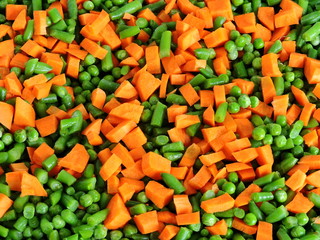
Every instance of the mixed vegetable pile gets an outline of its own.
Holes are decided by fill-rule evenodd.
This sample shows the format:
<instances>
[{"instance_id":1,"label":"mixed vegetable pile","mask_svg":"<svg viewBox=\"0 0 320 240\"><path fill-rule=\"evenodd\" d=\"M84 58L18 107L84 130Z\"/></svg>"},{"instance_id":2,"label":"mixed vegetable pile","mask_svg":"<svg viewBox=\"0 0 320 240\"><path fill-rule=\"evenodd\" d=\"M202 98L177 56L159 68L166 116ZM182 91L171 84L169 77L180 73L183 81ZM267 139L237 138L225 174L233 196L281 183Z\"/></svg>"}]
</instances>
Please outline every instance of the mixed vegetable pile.
<instances>
[{"instance_id":1,"label":"mixed vegetable pile","mask_svg":"<svg viewBox=\"0 0 320 240\"><path fill-rule=\"evenodd\" d=\"M315 0L58 0L0 0L0 238L14 240L25 239L74 240L81 239L140 240L155 239L166 240L273 239L288 240L292 239L311 240L320 239L320 155L319 151L320 117L320 37L320 2Z\"/></svg>"}]
</instances>

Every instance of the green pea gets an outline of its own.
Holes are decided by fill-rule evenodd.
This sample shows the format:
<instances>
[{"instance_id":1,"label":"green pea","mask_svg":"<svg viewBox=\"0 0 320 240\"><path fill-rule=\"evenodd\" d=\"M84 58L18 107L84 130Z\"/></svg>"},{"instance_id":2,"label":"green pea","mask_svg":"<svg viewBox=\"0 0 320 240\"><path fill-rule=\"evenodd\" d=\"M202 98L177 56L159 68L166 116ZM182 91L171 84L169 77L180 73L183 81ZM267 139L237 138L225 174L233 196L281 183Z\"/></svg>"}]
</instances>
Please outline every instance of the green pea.
<instances>
[{"instance_id":1,"label":"green pea","mask_svg":"<svg viewBox=\"0 0 320 240\"><path fill-rule=\"evenodd\" d=\"M244 218L244 221L247 225L252 226L256 224L257 222L257 217L252 213L247 213Z\"/></svg>"},{"instance_id":2,"label":"green pea","mask_svg":"<svg viewBox=\"0 0 320 240\"><path fill-rule=\"evenodd\" d=\"M234 86L230 89L230 93L228 93L232 96L236 97L240 97L240 96L242 92L240 87L235 85L236 86Z\"/></svg>"},{"instance_id":3,"label":"green pea","mask_svg":"<svg viewBox=\"0 0 320 240\"><path fill-rule=\"evenodd\" d=\"M240 105L236 102L232 102L228 104L228 112L231 113L238 113L240 110Z\"/></svg>"},{"instance_id":4,"label":"green pea","mask_svg":"<svg viewBox=\"0 0 320 240\"><path fill-rule=\"evenodd\" d=\"M264 139L266 135L266 132L264 128L260 127L257 127L253 129L252 134L253 139L259 141Z\"/></svg>"},{"instance_id":5,"label":"green pea","mask_svg":"<svg viewBox=\"0 0 320 240\"><path fill-rule=\"evenodd\" d=\"M222 185L222 190L226 192L231 195L231 194L235 193L236 189L236 187L234 183L230 182L227 182Z\"/></svg>"},{"instance_id":6,"label":"green pea","mask_svg":"<svg viewBox=\"0 0 320 240\"><path fill-rule=\"evenodd\" d=\"M95 6L94 6L93 2L89 1L85 1L83 4L83 8L88 11L89 11L93 10Z\"/></svg>"},{"instance_id":7,"label":"green pea","mask_svg":"<svg viewBox=\"0 0 320 240\"><path fill-rule=\"evenodd\" d=\"M245 108L249 107L251 103L250 98L247 94L240 94L242 95L238 98L238 102L240 106L240 107Z\"/></svg>"}]
</instances>

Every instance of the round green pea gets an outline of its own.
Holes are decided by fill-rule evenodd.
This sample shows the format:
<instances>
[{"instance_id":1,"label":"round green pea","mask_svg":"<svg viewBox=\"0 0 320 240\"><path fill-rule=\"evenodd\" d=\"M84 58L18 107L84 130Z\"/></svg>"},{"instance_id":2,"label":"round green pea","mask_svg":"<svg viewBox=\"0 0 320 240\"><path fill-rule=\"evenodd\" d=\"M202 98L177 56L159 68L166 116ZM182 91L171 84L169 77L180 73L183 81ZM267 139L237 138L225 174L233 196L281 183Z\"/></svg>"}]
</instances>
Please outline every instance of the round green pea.
<instances>
[{"instance_id":1,"label":"round green pea","mask_svg":"<svg viewBox=\"0 0 320 240\"><path fill-rule=\"evenodd\" d=\"M264 139L266 135L266 132L264 128L260 127L257 127L253 129L252 134L252 138L255 140L259 141Z\"/></svg>"},{"instance_id":2,"label":"round green pea","mask_svg":"<svg viewBox=\"0 0 320 240\"><path fill-rule=\"evenodd\" d=\"M260 102L259 98L256 96L250 96L251 107L254 108L258 106Z\"/></svg>"},{"instance_id":3,"label":"round green pea","mask_svg":"<svg viewBox=\"0 0 320 240\"><path fill-rule=\"evenodd\" d=\"M89 1L85 1L83 4L83 8L88 11L89 11L93 10L95 6L94 6L93 2Z\"/></svg>"},{"instance_id":4,"label":"round green pea","mask_svg":"<svg viewBox=\"0 0 320 240\"><path fill-rule=\"evenodd\" d=\"M234 183L230 182L227 182L222 185L222 190L227 193L229 194L233 194L236 190L236 187Z\"/></svg>"},{"instance_id":5,"label":"round green pea","mask_svg":"<svg viewBox=\"0 0 320 240\"><path fill-rule=\"evenodd\" d=\"M278 136L277 135L274 139L274 142L277 147L282 147L286 145L287 141L286 137L282 135Z\"/></svg>"},{"instance_id":6,"label":"round green pea","mask_svg":"<svg viewBox=\"0 0 320 240\"><path fill-rule=\"evenodd\" d=\"M232 102L228 104L228 112L231 113L238 113L240 110L240 105L236 102Z\"/></svg>"},{"instance_id":7,"label":"round green pea","mask_svg":"<svg viewBox=\"0 0 320 240\"><path fill-rule=\"evenodd\" d=\"M251 104L250 97L246 94L240 94L242 95L238 98L238 102L240 106L240 107L245 108L249 107Z\"/></svg>"},{"instance_id":8,"label":"round green pea","mask_svg":"<svg viewBox=\"0 0 320 240\"><path fill-rule=\"evenodd\" d=\"M258 38L254 40L253 44L255 49L260 49L264 48L264 43L263 39L259 38Z\"/></svg>"},{"instance_id":9,"label":"round green pea","mask_svg":"<svg viewBox=\"0 0 320 240\"><path fill-rule=\"evenodd\" d=\"M284 203L287 199L287 195L286 191L282 190L277 190L274 194L276 201L280 203Z\"/></svg>"},{"instance_id":10,"label":"round green pea","mask_svg":"<svg viewBox=\"0 0 320 240\"><path fill-rule=\"evenodd\" d=\"M252 213L247 213L244 218L244 221L247 225L252 226L256 224L257 222L257 217Z\"/></svg>"}]
</instances>

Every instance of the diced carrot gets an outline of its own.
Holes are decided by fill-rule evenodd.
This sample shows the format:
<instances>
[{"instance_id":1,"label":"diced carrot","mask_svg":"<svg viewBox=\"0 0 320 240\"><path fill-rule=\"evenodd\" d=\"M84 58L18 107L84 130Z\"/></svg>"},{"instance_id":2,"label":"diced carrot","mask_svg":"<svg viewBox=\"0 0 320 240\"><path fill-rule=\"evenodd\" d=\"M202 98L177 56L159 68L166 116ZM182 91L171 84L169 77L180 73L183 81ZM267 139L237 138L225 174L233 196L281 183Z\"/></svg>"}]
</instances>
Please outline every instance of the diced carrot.
<instances>
[{"instance_id":1,"label":"diced carrot","mask_svg":"<svg viewBox=\"0 0 320 240\"><path fill-rule=\"evenodd\" d=\"M146 195L157 207L162 208L168 204L172 199L173 198L174 190L165 187L159 183L155 181L149 181L145 189Z\"/></svg>"},{"instance_id":2,"label":"diced carrot","mask_svg":"<svg viewBox=\"0 0 320 240\"><path fill-rule=\"evenodd\" d=\"M177 224L178 225L182 225L199 224L200 222L200 212L194 212L192 213L179 214L176 216Z\"/></svg>"},{"instance_id":3,"label":"diced carrot","mask_svg":"<svg viewBox=\"0 0 320 240\"><path fill-rule=\"evenodd\" d=\"M297 192L293 199L286 205L287 210L293 213L307 213L314 205L310 200L301 193L299 192Z\"/></svg>"},{"instance_id":4,"label":"diced carrot","mask_svg":"<svg viewBox=\"0 0 320 240\"><path fill-rule=\"evenodd\" d=\"M273 53L268 53L270 54L263 55L262 58L262 74L263 76L276 77L281 77L282 75L282 74L279 69L277 59L278 59L278 55Z\"/></svg>"},{"instance_id":5,"label":"diced carrot","mask_svg":"<svg viewBox=\"0 0 320 240\"><path fill-rule=\"evenodd\" d=\"M257 230L257 226L256 225L252 226L247 225L244 221L238 218L234 218L232 223L232 227L240 231L250 235L256 234Z\"/></svg>"},{"instance_id":6,"label":"diced carrot","mask_svg":"<svg viewBox=\"0 0 320 240\"><path fill-rule=\"evenodd\" d=\"M22 176L24 172L28 172L26 171L18 171L16 172L8 172L5 174L6 182L10 188L10 190L15 191L21 191L21 186Z\"/></svg>"},{"instance_id":7,"label":"diced carrot","mask_svg":"<svg viewBox=\"0 0 320 240\"><path fill-rule=\"evenodd\" d=\"M301 106L305 106L308 102L309 104L309 101L306 95L303 91L292 85L291 88L291 90L295 98L299 105L300 104Z\"/></svg>"},{"instance_id":8,"label":"diced carrot","mask_svg":"<svg viewBox=\"0 0 320 240\"><path fill-rule=\"evenodd\" d=\"M209 34L204 37L204 41L207 47L219 47L223 45L223 44L229 40L229 32L227 29L223 28L218 28L218 29Z\"/></svg>"},{"instance_id":9,"label":"diced carrot","mask_svg":"<svg viewBox=\"0 0 320 240\"><path fill-rule=\"evenodd\" d=\"M123 184L118 187L118 191L124 202L126 202L131 199L135 192L135 191L132 186L129 185L131 184L125 183Z\"/></svg>"},{"instance_id":10,"label":"diced carrot","mask_svg":"<svg viewBox=\"0 0 320 240\"><path fill-rule=\"evenodd\" d=\"M22 51L31 56L35 58L40 58L41 54L45 52L46 51L45 48L41 47L39 44L32 40L28 40L21 48Z\"/></svg>"},{"instance_id":11,"label":"diced carrot","mask_svg":"<svg viewBox=\"0 0 320 240\"><path fill-rule=\"evenodd\" d=\"M171 161L165 158L160 155L153 152L148 152L147 154L143 155L142 160L142 167L144 174L155 180L160 180L161 178L161 173L170 173L171 165Z\"/></svg>"},{"instance_id":12,"label":"diced carrot","mask_svg":"<svg viewBox=\"0 0 320 240\"><path fill-rule=\"evenodd\" d=\"M178 215L181 214L192 213L192 206L189 200L188 195L174 195L173 200L173 202L175 206L176 212Z\"/></svg>"},{"instance_id":13,"label":"diced carrot","mask_svg":"<svg viewBox=\"0 0 320 240\"><path fill-rule=\"evenodd\" d=\"M214 19L219 16L223 16L224 17L228 20L233 20L233 15L231 3L230 1L218 0L212 0L206 2L211 14L213 18Z\"/></svg>"},{"instance_id":14,"label":"diced carrot","mask_svg":"<svg viewBox=\"0 0 320 240\"><path fill-rule=\"evenodd\" d=\"M286 185L291 189L294 191L295 191L301 187L304 183L306 179L306 174L301 171L302 170L297 170L296 172L291 175L289 179L286 180Z\"/></svg>"},{"instance_id":15,"label":"diced carrot","mask_svg":"<svg viewBox=\"0 0 320 240\"><path fill-rule=\"evenodd\" d=\"M134 165L134 161L129 152L121 143L118 143L111 151L112 153L117 155L122 161L122 163L126 168L130 167Z\"/></svg>"},{"instance_id":16,"label":"diced carrot","mask_svg":"<svg viewBox=\"0 0 320 240\"><path fill-rule=\"evenodd\" d=\"M252 33L256 31L256 18L254 13L252 12L253 13L248 13L240 15L235 16L234 19L239 31L242 33Z\"/></svg>"},{"instance_id":17,"label":"diced carrot","mask_svg":"<svg viewBox=\"0 0 320 240\"><path fill-rule=\"evenodd\" d=\"M157 211L154 210L154 211L147 212L139 215L134 216L134 218L133 219L140 232L143 234L147 234L158 230L159 226L158 218L157 215Z\"/></svg>"},{"instance_id":18,"label":"diced carrot","mask_svg":"<svg viewBox=\"0 0 320 240\"><path fill-rule=\"evenodd\" d=\"M116 193L112 198L106 207L110 210L108 215L104 222L104 224L107 229L114 230L123 227L131 218L131 217L120 195Z\"/></svg>"},{"instance_id":19,"label":"diced carrot","mask_svg":"<svg viewBox=\"0 0 320 240\"><path fill-rule=\"evenodd\" d=\"M291 53L289 57L289 61L288 66L298 68L302 68L304 67L306 58L307 58L305 54L303 54L294 52L292 53Z\"/></svg>"},{"instance_id":20,"label":"diced carrot","mask_svg":"<svg viewBox=\"0 0 320 240\"><path fill-rule=\"evenodd\" d=\"M55 132L58 128L58 125L59 123L55 115L49 115L49 116L39 119L38 118L35 122L36 128L37 128L39 132L42 137L48 136Z\"/></svg>"},{"instance_id":21,"label":"diced carrot","mask_svg":"<svg viewBox=\"0 0 320 240\"><path fill-rule=\"evenodd\" d=\"M157 74L161 73L161 69L159 51L159 47L157 46L150 46L145 49L145 55L147 66L148 73Z\"/></svg>"},{"instance_id":22,"label":"diced carrot","mask_svg":"<svg viewBox=\"0 0 320 240\"><path fill-rule=\"evenodd\" d=\"M6 4L6 19L11 21L16 19L19 14L22 10L27 10L27 5L10 4Z\"/></svg>"},{"instance_id":23,"label":"diced carrot","mask_svg":"<svg viewBox=\"0 0 320 240\"><path fill-rule=\"evenodd\" d=\"M21 92L23 88L21 83L18 78L14 72L12 72L5 76L4 81L4 85L8 92L14 96L21 96Z\"/></svg>"},{"instance_id":24,"label":"diced carrot","mask_svg":"<svg viewBox=\"0 0 320 240\"><path fill-rule=\"evenodd\" d=\"M13 106L9 104L4 102L0 102L0 112L3 114L0 114L0 122L2 125L10 130L11 128L14 115L14 108Z\"/></svg>"},{"instance_id":25,"label":"diced carrot","mask_svg":"<svg viewBox=\"0 0 320 240\"><path fill-rule=\"evenodd\" d=\"M311 84L315 84L320 82L320 78L319 76L320 72L319 67L320 69L320 61L312 58L306 57L304 67L304 73L310 85Z\"/></svg>"},{"instance_id":26,"label":"diced carrot","mask_svg":"<svg viewBox=\"0 0 320 240\"><path fill-rule=\"evenodd\" d=\"M285 94L287 95L275 96L274 96L272 101L271 103L273 107L274 111L274 119L275 119L280 115L286 116L285 115L287 114L287 110L289 102L289 95Z\"/></svg>"},{"instance_id":27,"label":"diced carrot","mask_svg":"<svg viewBox=\"0 0 320 240\"><path fill-rule=\"evenodd\" d=\"M47 30L46 29L47 25L46 21L47 13L46 11L33 11L34 23L34 34L37 35L45 35L47 34Z\"/></svg>"},{"instance_id":28,"label":"diced carrot","mask_svg":"<svg viewBox=\"0 0 320 240\"><path fill-rule=\"evenodd\" d=\"M84 146L80 144L76 144L68 154L64 157L59 159L58 164L60 166L71 169L75 171L80 173L84 171L85 167L86 167L89 160L89 155L87 151Z\"/></svg>"},{"instance_id":29,"label":"diced carrot","mask_svg":"<svg viewBox=\"0 0 320 240\"><path fill-rule=\"evenodd\" d=\"M23 9L18 15L12 25L12 29L15 31L21 31L25 29L27 23L26 18L27 13L26 9Z\"/></svg>"},{"instance_id":30,"label":"diced carrot","mask_svg":"<svg viewBox=\"0 0 320 240\"><path fill-rule=\"evenodd\" d=\"M15 112L14 116L13 123L20 126L30 126L34 127L35 125L35 121L36 115L35 117L35 112L32 106L23 100L19 97L17 97L16 100L15 108Z\"/></svg>"},{"instance_id":31,"label":"diced carrot","mask_svg":"<svg viewBox=\"0 0 320 240\"><path fill-rule=\"evenodd\" d=\"M237 207L239 207L247 205L251 199L251 194L255 192L260 192L261 190L262 189L258 186L254 184L250 184L249 186L236 197L234 205Z\"/></svg>"},{"instance_id":32,"label":"diced carrot","mask_svg":"<svg viewBox=\"0 0 320 240\"><path fill-rule=\"evenodd\" d=\"M169 240L175 237L179 230L179 227L171 225L166 225L164 229L163 229L161 233L158 237L160 240ZM159 215L158 218L159 222L160 221L159 219Z\"/></svg>"},{"instance_id":33,"label":"diced carrot","mask_svg":"<svg viewBox=\"0 0 320 240\"><path fill-rule=\"evenodd\" d=\"M228 193L226 193L220 196L207 200L201 202L201 207L205 212L209 213L213 213L225 211L230 209L234 207L235 201Z\"/></svg>"},{"instance_id":34,"label":"diced carrot","mask_svg":"<svg viewBox=\"0 0 320 240\"><path fill-rule=\"evenodd\" d=\"M228 228L227 224L223 218L222 220L221 220L217 222L212 226L206 227L206 228L212 236L213 235L226 235L227 233Z\"/></svg>"},{"instance_id":35,"label":"diced carrot","mask_svg":"<svg viewBox=\"0 0 320 240\"><path fill-rule=\"evenodd\" d=\"M145 101L149 99L149 98L160 86L161 82L158 78L154 77L151 73L147 72L143 72L136 80L135 87L138 93L141 100L141 101Z\"/></svg>"},{"instance_id":36,"label":"diced carrot","mask_svg":"<svg viewBox=\"0 0 320 240\"><path fill-rule=\"evenodd\" d=\"M122 140L126 145L129 149L133 149L139 147L143 145L147 142L147 138L141 129L142 128L137 127L127 134Z\"/></svg>"},{"instance_id":37,"label":"diced carrot","mask_svg":"<svg viewBox=\"0 0 320 240\"><path fill-rule=\"evenodd\" d=\"M3 216L7 211L12 206L13 202L9 197L2 193L0 193L0 217L4 217Z\"/></svg>"},{"instance_id":38,"label":"diced carrot","mask_svg":"<svg viewBox=\"0 0 320 240\"><path fill-rule=\"evenodd\" d=\"M21 197L26 196L30 196L28 195L35 196L40 196L47 197L48 195L46 191L43 187L42 185L36 177L26 172L23 172L22 176L21 185Z\"/></svg>"}]
</instances>

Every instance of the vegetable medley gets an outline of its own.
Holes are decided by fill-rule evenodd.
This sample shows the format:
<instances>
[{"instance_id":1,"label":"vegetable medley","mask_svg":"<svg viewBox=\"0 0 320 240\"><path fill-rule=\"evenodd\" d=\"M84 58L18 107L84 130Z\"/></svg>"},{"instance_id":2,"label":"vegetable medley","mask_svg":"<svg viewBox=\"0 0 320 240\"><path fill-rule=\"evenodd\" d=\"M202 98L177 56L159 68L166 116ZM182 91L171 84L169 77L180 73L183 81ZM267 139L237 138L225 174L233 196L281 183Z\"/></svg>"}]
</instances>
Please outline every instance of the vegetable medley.
<instances>
[{"instance_id":1,"label":"vegetable medley","mask_svg":"<svg viewBox=\"0 0 320 240\"><path fill-rule=\"evenodd\" d=\"M288 240L292 239L311 240L320 239L320 163L319 142L320 126L320 38L320 4L317 0L60 0L0 0L0 238L11 240L27 239L72 240L85 239L136 240L212 240L227 239Z\"/></svg>"}]
</instances>

